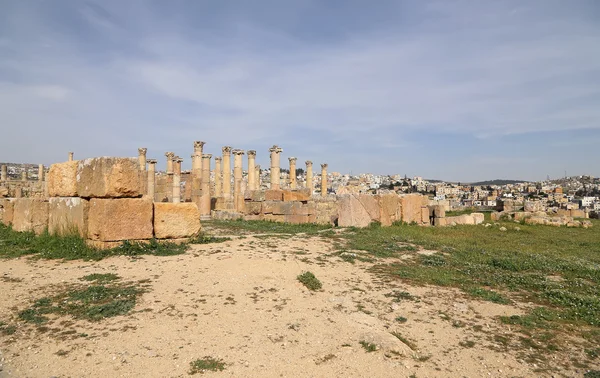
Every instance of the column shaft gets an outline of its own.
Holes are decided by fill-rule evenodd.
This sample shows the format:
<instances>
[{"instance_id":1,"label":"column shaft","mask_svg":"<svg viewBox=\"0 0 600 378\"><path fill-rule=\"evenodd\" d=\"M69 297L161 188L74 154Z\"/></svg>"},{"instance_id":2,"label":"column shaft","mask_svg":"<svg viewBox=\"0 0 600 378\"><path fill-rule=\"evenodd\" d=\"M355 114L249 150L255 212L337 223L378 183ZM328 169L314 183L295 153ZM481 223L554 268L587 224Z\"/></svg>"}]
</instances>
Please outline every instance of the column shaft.
<instances>
[{"instance_id":1,"label":"column shaft","mask_svg":"<svg viewBox=\"0 0 600 378\"><path fill-rule=\"evenodd\" d=\"M296 162L297 158L293 157L289 157L289 171L290 189L294 190L297 189L296 170Z\"/></svg>"},{"instance_id":2,"label":"column shaft","mask_svg":"<svg viewBox=\"0 0 600 378\"><path fill-rule=\"evenodd\" d=\"M155 177L156 165L157 161L153 159L148 159L147 161L148 165L147 178L147 195L153 200L151 201L155 201Z\"/></svg>"},{"instance_id":3,"label":"column shaft","mask_svg":"<svg viewBox=\"0 0 600 378\"><path fill-rule=\"evenodd\" d=\"M271 161L270 174L271 172L270 179L271 183L270 190L280 190L280 154L283 150L275 144L274 146L269 149L270 153Z\"/></svg>"},{"instance_id":4,"label":"column shaft","mask_svg":"<svg viewBox=\"0 0 600 378\"><path fill-rule=\"evenodd\" d=\"M215 193L215 197L221 197L222 195L222 176L221 178L222 172L222 157L215 157L215 166L214 170L215 178L214 176Z\"/></svg>"},{"instance_id":5,"label":"column shaft","mask_svg":"<svg viewBox=\"0 0 600 378\"><path fill-rule=\"evenodd\" d=\"M328 165L326 164L321 164L321 196L326 198L327 194L327 169Z\"/></svg>"},{"instance_id":6,"label":"column shaft","mask_svg":"<svg viewBox=\"0 0 600 378\"><path fill-rule=\"evenodd\" d=\"M256 183L256 176L255 163L256 151L254 150L250 150L247 152L248 160L248 189L252 191L253 191L258 189Z\"/></svg>"},{"instance_id":7,"label":"column shaft","mask_svg":"<svg viewBox=\"0 0 600 378\"><path fill-rule=\"evenodd\" d=\"M0 181L4 182L7 181L7 165L3 165L1 166L0 175Z\"/></svg>"},{"instance_id":8,"label":"column shaft","mask_svg":"<svg viewBox=\"0 0 600 378\"><path fill-rule=\"evenodd\" d=\"M231 162L230 158L231 154L231 146L226 146L222 148L223 157L222 164L223 164L222 169L222 177L223 181L222 184L223 196L226 200L231 199Z\"/></svg>"},{"instance_id":9,"label":"column shaft","mask_svg":"<svg viewBox=\"0 0 600 378\"><path fill-rule=\"evenodd\" d=\"M182 159L177 157L173 161L173 168L172 199L172 203L181 203L181 165Z\"/></svg>"},{"instance_id":10,"label":"column shaft","mask_svg":"<svg viewBox=\"0 0 600 378\"><path fill-rule=\"evenodd\" d=\"M306 189L307 187L310 191L311 196L312 194L314 189L313 182L313 165L312 161L306 161Z\"/></svg>"},{"instance_id":11,"label":"column shaft","mask_svg":"<svg viewBox=\"0 0 600 378\"><path fill-rule=\"evenodd\" d=\"M138 148L138 158L140 166L140 168L142 171L146 171L146 160L147 148Z\"/></svg>"},{"instance_id":12,"label":"column shaft","mask_svg":"<svg viewBox=\"0 0 600 378\"><path fill-rule=\"evenodd\" d=\"M233 150L234 158L234 204L236 212L243 213L244 202L244 196L242 192L243 166L243 160L244 150Z\"/></svg>"},{"instance_id":13,"label":"column shaft","mask_svg":"<svg viewBox=\"0 0 600 378\"><path fill-rule=\"evenodd\" d=\"M210 161L213 155L209 154L202 154L202 181L201 183L202 195L200 203L200 210L201 220L207 220L211 218L211 206L210 183Z\"/></svg>"}]
</instances>

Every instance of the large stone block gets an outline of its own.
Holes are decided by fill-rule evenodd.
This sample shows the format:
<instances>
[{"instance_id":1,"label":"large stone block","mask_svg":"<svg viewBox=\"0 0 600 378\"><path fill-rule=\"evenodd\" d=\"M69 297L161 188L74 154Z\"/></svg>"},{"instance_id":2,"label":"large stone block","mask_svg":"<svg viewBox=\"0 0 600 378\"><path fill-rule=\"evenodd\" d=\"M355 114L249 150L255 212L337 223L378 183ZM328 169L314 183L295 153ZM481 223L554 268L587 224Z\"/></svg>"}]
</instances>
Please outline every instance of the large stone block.
<instances>
[{"instance_id":1,"label":"large stone block","mask_svg":"<svg viewBox=\"0 0 600 378\"><path fill-rule=\"evenodd\" d=\"M283 199L283 190L266 190L265 193L265 201L282 201Z\"/></svg>"},{"instance_id":2,"label":"large stone block","mask_svg":"<svg viewBox=\"0 0 600 378\"><path fill-rule=\"evenodd\" d=\"M61 163L52 164L47 175L47 181L48 195L51 197L73 197L78 196L77 189L77 169L79 161L69 161Z\"/></svg>"},{"instance_id":3,"label":"large stone block","mask_svg":"<svg viewBox=\"0 0 600 378\"><path fill-rule=\"evenodd\" d=\"M474 222L475 226L476 225L483 223L485 219L485 215L482 213L473 213L470 215L472 215Z\"/></svg>"},{"instance_id":4,"label":"large stone block","mask_svg":"<svg viewBox=\"0 0 600 378\"><path fill-rule=\"evenodd\" d=\"M584 210L578 209L574 209L570 210L570 216L574 218L585 218L586 214Z\"/></svg>"},{"instance_id":5,"label":"large stone block","mask_svg":"<svg viewBox=\"0 0 600 378\"><path fill-rule=\"evenodd\" d=\"M422 215L421 211L422 205L425 200L423 195L417 194L408 194L401 197L401 203L402 221L408 223L421 223Z\"/></svg>"},{"instance_id":6,"label":"large stone block","mask_svg":"<svg viewBox=\"0 0 600 378\"><path fill-rule=\"evenodd\" d=\"M140 199L131 199L127 198L117 199L100 199L94 198L90 200L88 220L88 238L92 240L107 241L135 240L148 239L153 238L153 204L151 200L146 198Z\"/></svg>"},{"instance_id":7,"label":"large stone block","mask_svg":"<svg viewBox=\"0 0 600 378\"><path fill-rule=\"evenodd\" d=\"M284 190L283 193L283 201L301 201L305 202L309 200L310 199L310 195L308 191L304 190Z\"/></svg>"},{"instance_id":8,"label":"large stone block","mask_svg":"<svg viewBox=\"0 0 600 378\"><path fill-rule=\"evenodd\" d=\"M285 222L285 215L268 214L264 214L263 219L267 221L277 222L281 223Z\"/></svg>"},{"instance_id":9,"label":"large stone block","mask_svg":"<svg viewBox=\"0 0 600 378\"><path fill-rule=\"evenodd\" d=\"M245 214L250 215L260 215L262 212L262 202L260 202L246 201L245 206Z\"/></svg>"},{"instance_id":10,"label":"large stone block","mask_svg":"<svg viewBox=\"0 0 600 378\"><path fill-rule=\"evenodd\" d=\"M379 198L373 195L365 194L359 194L358 199L360 203L370 216L371 221L375 221L379 222L381 217L380 205L378 201Z\"/></svg>"},{"instance_id":11,"label":"large stone block","mask_svg":"<svg viewBox=\"0 0 600 378\"><path fill-rule=\"evenodd\" d=\"M285 215L284 220L287 223L296 224L300 224L309 223L309 217L308 215L288 214L289 215Z\"/></svg>"},{"instance_id":12,"label":"large stone block","mask_svg":"<svg viewBox=\"0 0 600 378\"><path fill-rule=\"evenodd\" d=\"M372 221L371 215L355 195L344 195L339 197L338 202L339 203L338 224L341 227L367 227Z\"/></svg>"},{"instance_id":13,"label":"large stone block","mask_svg":"<svg viewBox=\"0 0 600 378\"><path fill-rule=\"evenodd\" d=\"M189 237L197 233L201 229L200 220L200 213L196 203L154 203L154 234L157 239L176 239Z\"/></svg>"},{"instance_id":14,"label":"large stone block","mask_svg":"<svg viewBox=\"0 0 600 378\"><path fill-rule=\"evenodd\" d=\"M9 191L8 187L4 186L0 186L0 198L7 197L9 197Z\"/></svg>"},{"instance_id":15,"label":"large stone block","mask_svg":"<svg viewBox=\"0 0 600 378\"><path fill-rule=\"evenodd\" d=\"M428 225L430 224L430 212L428 207L426 206L425 206L421 208L421 224Z\"/></svg>"},{"instance_id":16,"label":"large stone block","mask_svg":"<svg viewBox=\"0 0 600 378\"><path fill-rule=\"evenodd\" d=\"M66 235L75 232L85 238L87 237L89 202L90 201L77 197L54 197L49 199L49 212L48 229L51 234Z\"/></svg>"},{"instance_id":17,"label":"large stone block","mask_svg":"<svg viewBox=\"0 0 600 378\"><path fill-rule=\"evenodd\" d=\"M14 199L13 229L20 232L29 231L35 232L36 234L40 234L48 228L48 203L40 199L25 198Z\"/></svg>"},{"instance_id":18,"label":"large stone block","mask_svg":"<svg viewBox=\"0 0 600 378\"><path fill-rule=\"evenodd\" d=\"M255 202L260 202L265 201L265 191L261 190L246 190L244 193L244 198L245 200L249 200Z\"/></svg>"},{"instance_id":19,"label":"large stone block","mask_svg":"<svg viewBox=\"0 0 600 378\"><path fill-rule=\"evenodd\" d=\"M145 176L145 172L140 170L138 160L134 158L101 157L99 158L92 158L79 161L77 168L77 190L78 196L88 198L134 198L143 196L142 187L142 180Z\"/></svg>"},{"instance_id":20,"label":"large stone block","mask_svg":"<svg viewBox=\"0 0 600 378\"><path fill-rule=\"evenodd\" d=\"M292 207L293 203L289 203L278 201L264 201L262 204L262 213L265 214L283 215L292 213Z\"/></svg>"},{"instance_id":21,"label":"large stone block","mask_svg":"<svg viewBox=\"0 0 600 378\"><path fill-rule=\"evenodd\" d=\"M381 212L380 221L383 226L391 226L395 222L401 220L401 208L400 197L396 194L386 194L378 196L379 205Z\"/></svg>"},{"instance_id":22,"label":"large stone block","mask_svg":"<svg viewBox=\"0 0 600 378\"><path fill-rule=\"evenodd\" d=\"M11 225L13 221L14 209L14 199L0 199L0 223L2 223L7 226Z\"/></svg>"}]
</instances>

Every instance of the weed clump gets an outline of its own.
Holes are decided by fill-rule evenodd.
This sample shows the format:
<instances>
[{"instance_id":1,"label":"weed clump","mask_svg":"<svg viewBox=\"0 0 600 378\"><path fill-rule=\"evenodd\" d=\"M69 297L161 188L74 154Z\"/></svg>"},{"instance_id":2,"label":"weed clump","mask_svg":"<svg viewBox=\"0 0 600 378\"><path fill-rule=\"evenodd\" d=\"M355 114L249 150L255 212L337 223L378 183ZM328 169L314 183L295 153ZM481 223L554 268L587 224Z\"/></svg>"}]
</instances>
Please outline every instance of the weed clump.
<instances>
[{"instance_id":1,"label":"weed clump","mask_svg":"<svg viewBox=\"0 0 600 378\"><path fill-rule=\"evenodd\" d=\"M297 276L298 281L302 283L306 287L310 290L315 291L319 290L322 288L322 284L315 276L312 272L308 271L305 272Z\"/></svg>"},{"instance_id":2,"label":"weed clump","mask_svg":"<svg viewBox=\"0 0 600 378\"><path fill-rule=\"evenodd\" d=\"M189 374L191 375L199 373L201 374L207 371L223 371L227 365L220 359L216 359L210 356L206 356L202 359L198 359L190 363L190 369Z\"/></svg>"},{"instance_id":3,"label":"weed clump","mask_svg":"<svg viewBox=\"0 0 600 378\"><path fill-rule=\"evenodd\" d=\"M377 345L373 343L370 343L366 341L360 341L361 346L365 349L366 352L375 352L377 349Z\"/></svg>"}]
</instances>

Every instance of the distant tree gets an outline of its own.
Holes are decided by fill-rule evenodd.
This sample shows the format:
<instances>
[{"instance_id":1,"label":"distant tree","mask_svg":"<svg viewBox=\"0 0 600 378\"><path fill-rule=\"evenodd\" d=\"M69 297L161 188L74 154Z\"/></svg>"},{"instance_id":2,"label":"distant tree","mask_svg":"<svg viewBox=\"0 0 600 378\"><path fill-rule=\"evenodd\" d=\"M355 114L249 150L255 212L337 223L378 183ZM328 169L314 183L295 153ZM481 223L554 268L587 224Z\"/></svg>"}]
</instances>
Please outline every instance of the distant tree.
<instances>
[{"instance_id":1,"label":"distant tree","mask_svg":"<svg viewBox=\"0 0 600 378\"><path fill-rule=\"evenodd\" d=\"M296 174L297 176L304 175L305 172L303 168L297 168L296 170Z\"/></svg>"}]
</instances>

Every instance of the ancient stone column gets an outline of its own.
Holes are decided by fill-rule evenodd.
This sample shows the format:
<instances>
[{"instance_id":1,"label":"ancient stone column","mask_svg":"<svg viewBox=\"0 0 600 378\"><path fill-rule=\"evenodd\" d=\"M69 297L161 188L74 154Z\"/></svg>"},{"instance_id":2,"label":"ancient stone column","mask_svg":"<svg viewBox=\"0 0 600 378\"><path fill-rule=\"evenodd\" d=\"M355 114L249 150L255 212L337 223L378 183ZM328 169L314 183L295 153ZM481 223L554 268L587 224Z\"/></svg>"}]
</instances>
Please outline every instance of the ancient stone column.
<instances>
[{"instance_id":1,"label":"ancient stone column","mask_svg":"<svg viewBox=\"0 0 600 378\"><path fill-rule=\"evenodd\" d=\"M73 152L69 152L68 155L68 161L73 161L74 159L74 154Z\"/></svg>"},{"instance_id":2,"label":"ancient stone column","mask_svg":"<svg viewBox=\"0 0 600 378\"><path fill-rule=\"evenodd\" d=\"M172 203L181 203L181 164L183 159L179 157L174 157L172 161L173 163L173 168L172 199Z\"/></svg>"},{"instance_id":3,"label":"ancient stone column","mask_svg":"<svg viewBox=\"0 0 600 378\"><path fill-rule=\"evenodd\" d=\"M15 189L14 196L16 198L22 198L23 196L22 188L21 186L17 186Z\"/></svg>"},{"instance_id":4,"label":"ancient stone column","mask_svg":"<svg viewBox=\"0 0 600 378\"><path fill-rule=\"evenodd\" d=\"M155 195L155 175L157 160L153 159L148 159L147 161L148 165L147 180L147 194L152 201L154 201Z\"/></svg>"},{"instance_id":5,"label":"ancient stone column","mask_svg":"<svg viewBox=\"0 0 600 378\"><path fill-rule=\"evenodd\" d=\"M211 206L210 183L210 159L212 158L212 154L202 154L202 180L201 185L202 195L200 203L200 209L201 220L209 220L211 217Z\"/></svg>"},{"instance_id":6,"label":"ancient stone column","mask_svg":"<svg viewBox=\"0 0 600 378\"><path fill-rule=\"evenodd\" d=\"M221 168L222 157L216 156L218 157L215 157L214 180L214 185L215 197L219 197L222 196L222 166Z\"/></svg>"},{"instance_id":7,"label":"ancient stone column","mask_svg":"<svg viewBox=\"0 0 600 378\"><path fill-rule=\"evenodd\" d=\"M5 182L7 181L7 165L3 165L1 166L0 175L0 181Z\"/></svg>"},{"instance_id":8,"label":"ancient stone column","mask_svg":"<svg viewBox=\"0 0 600 378\"><path fill-rule=\"evenodd\" d=\"M326 198L327 194L327 170L328 164L323 163L325 164L321 164L321 196Z\"/></svg>"},{"instance_id":9,"label":"ancient stone column","mask_svg":"<svg viewBox=\"0 0 600 378\"><path fill-rule=\"evenodd\" d=\"M172 152L167 152L166 151L165 156L167 160L167 164L166 173L169 174L173 173L173 159L175 156L176 155Z\"/></svg>"},{"instance_id":10,"label":"ancient stone column","mask_svg":"<svg viewBox=\"0 0 600 378\"><path fill-rule=\"evenodd\" d=\"M147 148L138 148L138 156L140 167L140 168L142 171L146 171L146 163L147 159L146 158Z\"/></svg>"},{"instance_id":11,"label":"ancient stone column","mask_svg":"<svg viewBox=\"0 0 600 378\"><path fill-rule=\"evenodd\" d=\"M262 185L261 180L260 169L261 171L260 165L256 165L255 168L256 172L255 173L255 178L256 190L260 190Z\"/></svg>"},{"instance_id":12,"label":"ancient stone column","mask_svg":"<svg viewBox=\"0 0 600 378\"><path fill-rule=\"evenodd\" d=\"M234 155L234 204L236 212L242 212L243 208L244 196L242 192L243 166L243 156L245 152L239 149L236 149L232 151Z\"/></svg>"},{"instance_id":13,"label":"ancient stone column","mask_svg":"<svg viewBox=\"0 0 600 378\"><path fill-rule=\"evenodd\" d=\"M255 163L256 151L254 150L250 150L247 152L248 160L248 189L252 191L258 189L256 183L256 176Z\"/></svg>"},{"instance_id":14,"label":"ancient stone column","mask_svg":"<svg viewBox=\"0 0 600 378\"><path fill-rule=\"evenodd\" d=\"M273 145L269 150L271 154L270 155L271 160L270 175L270 190L280 190L280 153L284 150L276 145Z\"/></svg>"},{"instance_id":15,"label":"ancient stone column","mask_svg":"<svg viewBox=\"0 0 600 378\"><path fill-rule=\"evenodd\" d=\"M194 141L194 152L192 156L192 174L191 183L192 189L191 200L195 203L200 207L201 196L202 166L202 160L204 141Z\"/></svg>"},{"instance_id":16,"label":"ancient stone column","mask_svg":"<svg viewBox=\"0 0 600 378\"><path fill-rule=\"evenodd\" d=\"M306 166L306 186L310 191L310 195L312 195L314 189L313 184L313 162L308 160L305 162Z\"/></svg>"},{"instance_id":17,"label":"ancient stone column","mask_svg":"<svg viewBox=\"0 0 600 378\"><path fill-rule=\"evenodd\" d=\"M44 166L43 164L39 164L38 169L38 182L42 183L44 180Z\"/></svg>"},{"instance_id":18,"label":"ancient stone column","mask_svg":"<svg viewBox=\"0 0 600 378\"><path fill-rule=\"evenodd\" d=\"M223 146L222 149L223 158L222 161L223 166L222 167L222 179L223 181L222 186L223 196L226 200L231 199L231 163L230 159L232 147L228 146Z\"/></svg>"},{"instance_id":19,"label":"ancient stone column","mask_svg":"<svg viewBox=\"0 0 600 378\"><path fill-rule=\"evenodd\" d=\"M27 172L28 171L24 170L21 175L21 180L23 181L27 181Z\"/></svg>"},{"instance_id":20,"label":"ancient stone column","mask_svg":"<svg viewBox=\"0 0 600 378\"><path fill-rule=\"evenodd\" d=\"M294 190L297 189L296 170L296 164L297 158L295 157L289 157L288 159L290 164L289 171L290 189Z\"/></svg>"}]
</instances>

